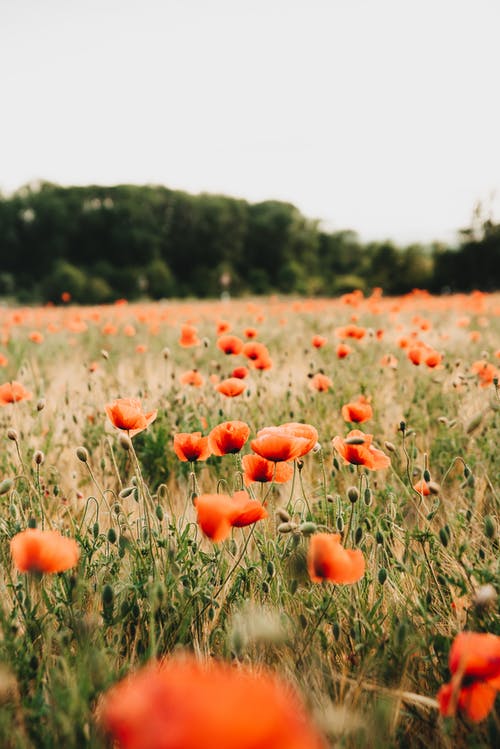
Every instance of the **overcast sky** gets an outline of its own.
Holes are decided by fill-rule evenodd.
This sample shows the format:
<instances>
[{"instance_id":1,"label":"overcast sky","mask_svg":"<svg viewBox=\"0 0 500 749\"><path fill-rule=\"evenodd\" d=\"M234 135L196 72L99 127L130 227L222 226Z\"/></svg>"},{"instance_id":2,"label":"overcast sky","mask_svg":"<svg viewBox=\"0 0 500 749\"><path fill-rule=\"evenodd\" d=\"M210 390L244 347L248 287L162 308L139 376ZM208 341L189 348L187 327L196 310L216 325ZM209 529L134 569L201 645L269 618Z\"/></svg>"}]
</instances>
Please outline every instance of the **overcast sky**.
<instances>
[{"instance_id":1,"label":"overcast sky","mask_svg":"<svg viewBox=\"0 0 500 749\"><path fill-rule=\"evenodd\" d=\"M496 218L500 218L500 0L147 0L0 0L0 189L8 192L37 177L63 184L159 183L193 192L219 192L255 201L271 198L290 200L309 216L323 219L329 229L354 228L364 239L390 237L402 242L447 237L469 222L475 201L488 201L495 190Z\"/></svg>"}]
</instances>

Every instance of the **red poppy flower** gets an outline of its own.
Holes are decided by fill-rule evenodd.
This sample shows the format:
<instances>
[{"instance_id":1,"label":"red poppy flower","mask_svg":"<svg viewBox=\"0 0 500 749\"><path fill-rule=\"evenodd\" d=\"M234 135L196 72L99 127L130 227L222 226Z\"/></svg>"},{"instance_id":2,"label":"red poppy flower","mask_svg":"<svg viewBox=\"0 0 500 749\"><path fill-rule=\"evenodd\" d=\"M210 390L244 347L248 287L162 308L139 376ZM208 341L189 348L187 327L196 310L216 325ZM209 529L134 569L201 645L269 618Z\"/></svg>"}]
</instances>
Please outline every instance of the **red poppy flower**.
<instances>
[{"instance_id":1,"label":"red poppy flower","mask_svg":"<svg viewBox=\"0 0 500 749\"><path fill-rule=\"evenodd\" d=\"M249 370L244 366L239 366L234 369L231 376L234 378L241 379L245 379L249 374Z\"/></svg>"},{"instance_id":2,"label":"red poppy flower","mask_svg":"<svg viewBox=\"0 0 500 749\"><path fill-rule=\"evenodd\" d=\"M428 368L434 368L438 367L441 363L443 357L439 352L429 347L424 355L424 362Z\"/></svg>"},{"instance_id":3,"label":"red poppy flower","mask_svg":"<svg viewBox=\"0 0 500 749\"><path fill-rule=\"evenodd\" d=\"M223 494L202 494L195 499L194 503L197 513L197 520L200 527L204 534L214 542L218 542L227 538L231 531L231 508L228 496Z\"/></svg>"},{"instance_id":4,"label":"red poppy flower","mask_svg":"<svg viewBox=\"0 0 500 749\"><path fill-rule=\"evenodd\" d=\"M182 385L188 385L194 387L202 387L204 383L204 379L202 375L196 370L188 370L180 375L179 380Z\"/></svg>"},{"instance_id":5,"label":"red poppy flower","mask_svg":"<svg viewBox=\"0 0 500 749\"><path fill-rule=\"evenodd\" d=\"M321 373L316 373L310 380L310 387L315 390L319 392L327 392L332 386L333 388L333 383L331 379L325 375Z\"/></svg>"},{"instance_id":6,"label":"red poppy flower","mask_svg":"<svg viewBox=\"0 0 500 749\"><path fill-rule=\"evenodd\" d=\"M356 400L356 401L345 404L342 408L342 416L346 422L362 423L373 418L373 411L368 399L365 396L361 395Z\"/></svg>"},{"instance_id":7,"label":"red poppy flower","mask_svg":"<svg viewBox=\"0 0 500 749\"><path fill-rule=\"evenodd\" d=\"M193 433L179 433L174 436L173 447L174 451L179 459L184 462L204 461L212 454L208 442L208 437L202 437L201 432L195 432Z\"/></svg>"},{"instance_id":8,"label":"red poppy flower","mask_svg":"<svg viewBox=\"0 0 500 749\"><path fill-rule=\"evenodd\" d=\"M317 349L321 348L327 344L327 338L323 336L319 335L314 335L311 342L313 347L317 348Z\"/></svg>"},{"instance_id":9,"label":"red poppy flower","mask_svg":"<svg viewBox=\"0 0 500 749\"><path fill-rule=\"evenodd\" d=\"M15 381L5 383L0 386L0 406L4 406L8 404L31 399L32 397L32 393L26 390L23 385L16 381Z\"/></svg>"},{"instance_id":10,"label":"red poppy flower","mask_svg":"<svg viewBox=\"0 0 500 749\"><path fill-rule=\"evenodd\" d=\"M275 463L264 458L259 455L253 455L249 454L244 456L242 460L243 469L244 473L243 478L246 486L253 482L265 483L270 482L274 479L274 483L285 483L291 479L293 475L293 466L288 463L284 462Z\"/></svg>"},{"instance_id":11,"label":"red poppy flower","mask_svg":"<svg viewBox=\"0 0 500 749\"><path fill-rule=\"evenodd\" d=\"M235 397L242 394L246 388L246 384L241 380L237 378L232 377L226 379L222 381L216 386L216 390L227 397Z\"/></svg>"},{"instance_id":12,"label":"red poppy flower","mask_svg":"<svg viewBox=\"0 0 500 749\"><path fill-rule=\"evenodd\" d=\"M497 691L500 689L500 637L487 633L461 632L455 639L450 650L449 659L449 665L452 676L451 682L442 686L437 695L441 713L445 716L454 716L457 710L464 713L474 722L479 722L486 718L493 707Z\"/></svg>"},{"instance_id":13,"label":"red poppy flower","mask_svg":"<svg viewBox=\"0 0 500 749\"><path fill-rule=\"evenodd\" d=\"M332 442L333 446L342 457L346 464L362 465L370 470L376 470L385 468L390 465L390 458L380 450L373 447L371 443L373 438L372 434L365 434L359 430L352 430L344 441L339 435L333 438Z\"/></svg>"},{"instance_id":14,"label":"red poppy flower","mask_svg":"<svg viewBox=\"0 0 500 749\"><path fill-rule=\"evenodd\" d=\"M494 366L490 363L485 360L480 360L473 363L471 367L471 371L477 375L480 381L481 387L486 387L492 384L494 378L498 376L498 372Z\"/></svg>"},{"instance_id":15,"label":"red poppy flower","mask_svg":"<svg viewBox=\"0 0 500 749\"><path fill-rule=\"evenodd\" d=\"M241 353L243 349L244 344L242 340L237 336L233 335L224 335L219 337L217 341L217 347L227 355L237 355Z\"/></svg>"},{"instance_id":16,"label":"red poppy flower","mask_svg":"<svg viewBox=\"0 0 500 749\"><path fill-rule=\"evenodd\" d=\"M208 437L208 443L213 454L219 456L225 455L231 453L238 453L246 442L250 433L250 429L246 423L241 421L229 421L217 425L210 433Z\"/></svg>"},{"instance_id":17,"label":"red poppy flower","mask_svg":"<svg viewBox=\"0 0 500 749\"><path fill-rule=\"evenodd\" d=\"M127 431L131 438L148 427L155 419L157 415L157 409L147 413L142 412L141 400L133 398L125 398L123 399L117 399L105 406L106 413L112 424L117 428Z\"/></svg>"},{"instance_id":18,"label":"red poppy flower","mask_svg":"<svg viewBox=\"0 0 500 749\"><path fill-rule=\"evenodd\" d=\"M249 360L254 361L260 359L264 359L269 358L269 352L266 346L262 343L255 341L250 341L245 343L243 347L242 352Z\"/></svg>"},{"instance_id":19,"label":"red poppy flower","mask_svg":"<svg viewBox=\"0 0 500 749\"><path fill-rule=\"evenodd\" d=\"M365 570L365 561L361 550L347 550L342 547L339 534L318 533L312 536L309 545L307 560L308 570L312 582L320 582L327 580L339 584L351 584L357 582L363 577Z\"/></svg>"},{"instance_id":20,"label":"red poppy flower","mask_svg":"<svg viewBox=\"0 0 500 749\"><path fill-rule=\"evenodd\" d=\"M351 338L361 340L366 334L366 330L363 328L352 324L336 329L335 331L335 335L340 338Z\"/></svg>"},{"instance_id":21,"label":"red poppy flower","mask_svg":"<svg viewBox=\"0 0 500 749\"><path fill-rule=\"evenodd\" d=\"M162 662L151 662L137 672L128 676L109 690L104 696L100 708L100 722L121 749L325 749L326 745L312 724L298 695L283 681L266 669L253 670L247 665L234 666L212 660L202 663L190 655L169 658Z\"/></svg>"},{"instance_id":22,"label":"red poppy flower","mask_svg":"<svg viewBox=\"0 0 500 749\"><path fill-rule=\"evenodd\" d=\"M337 358L342 359L347 357L352 351L351 347L346 344L342 343L341 343L336 347L336 352Z\"/></svg>"},{"instance_id":23,"label":"red poppy flower","mask_svg":"<svg viewBox=\"0 0 500 749\"><path fill-rule=\"evenodd\" d=\"M58 531L34 529L30 528L15 535L11 540L10 546L12 558L17 569L22 572L55 573L61 572L71 568L77 564L80 553L78 545L75 540L62 536Z\"/></svg>"},{"instance_id":24,"label":"red poppy flower","mask_svg":"<svg viewBox=\"0 0 500 749\"><path fill-rule=\"evenodd\" d=\"M252 327L247 327L249 328L245 328L243 332L245 337L249 339L252 339L257 337L258 333L257 329Z\"/></svg>"},{"instance_id":25,"label":"red poppy flower","mask_svg":"<svg viewBox=\"0 0 500 749\"><path fill-rule=\"evenodd\" d=\"M228 332L231 328L231 326L229 322L225 320L219 320L216 324L216 332L218 336Z\"/></svg>"},{"instance_id":26,"label":"red poppy flower","mask_svg":"<svg viewBox=\"0 0 500 749\"><path fill-rule=\"evenodd\" d=\"M44 337L42 333L38 331L32 331L29 335L29 340L35 343L39 344L43 342L44 341Z\"/></svg>"}]
</instances>

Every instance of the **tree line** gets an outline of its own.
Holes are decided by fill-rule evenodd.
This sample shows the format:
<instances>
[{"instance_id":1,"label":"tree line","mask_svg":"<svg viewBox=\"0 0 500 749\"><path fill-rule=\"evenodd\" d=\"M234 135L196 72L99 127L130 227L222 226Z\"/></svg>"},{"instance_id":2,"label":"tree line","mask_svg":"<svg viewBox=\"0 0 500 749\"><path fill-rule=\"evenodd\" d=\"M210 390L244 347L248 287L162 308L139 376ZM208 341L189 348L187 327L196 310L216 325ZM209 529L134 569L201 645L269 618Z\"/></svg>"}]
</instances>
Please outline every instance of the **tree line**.
<instances>
[{"instance_id":1,"label":"tree line","mask_svg":"<svg viewBox=\"0 0 500 749\"><path fill-rule=\"evenodd\" d=\"M120 298L216 297L226 290L232 294L297 293L311 295L336 295L357 287L367 292L380 285L387 294L402 294L416 287L438 292L500 289L500 226L487 217L459 234L455 248L439 244L400 247L390 241L363 243L353 230L326 232L319 221L305 217L293 204L272 200L255 203L220 195L204 194L194 195L160 186L137 185L66 187L45 182L24 186L11 196L0 196L0 295L24 302L60 301L62 292L68 292L76 303L104 303Z\"/></svg>"}]
</instances>

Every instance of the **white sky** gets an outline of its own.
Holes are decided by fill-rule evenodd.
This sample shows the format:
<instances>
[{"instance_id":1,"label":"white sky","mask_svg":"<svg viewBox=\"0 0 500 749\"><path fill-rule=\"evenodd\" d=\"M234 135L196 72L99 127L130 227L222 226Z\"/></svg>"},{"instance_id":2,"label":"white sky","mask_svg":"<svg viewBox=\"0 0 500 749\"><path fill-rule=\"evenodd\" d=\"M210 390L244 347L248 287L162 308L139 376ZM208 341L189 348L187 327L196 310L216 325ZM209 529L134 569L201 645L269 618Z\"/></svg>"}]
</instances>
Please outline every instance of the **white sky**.
<instances>
[{"instance_id":1,"label":"white sky","mask_svg":"<svg viewBox=\"0 0 500 749\"><path fill-rule=\"evenodd\" d=\"M390 237L402 242L450 237L454 230L469 223L474 203L500 189L500 0L108 0L0 0L0 189L8 192L37 177L65 184L159 183L193 192L220 192L254 201L271 198L291 200L308 216L324 219L329 229L354 228L364 239Z\"/></svg>"}]
</instances>

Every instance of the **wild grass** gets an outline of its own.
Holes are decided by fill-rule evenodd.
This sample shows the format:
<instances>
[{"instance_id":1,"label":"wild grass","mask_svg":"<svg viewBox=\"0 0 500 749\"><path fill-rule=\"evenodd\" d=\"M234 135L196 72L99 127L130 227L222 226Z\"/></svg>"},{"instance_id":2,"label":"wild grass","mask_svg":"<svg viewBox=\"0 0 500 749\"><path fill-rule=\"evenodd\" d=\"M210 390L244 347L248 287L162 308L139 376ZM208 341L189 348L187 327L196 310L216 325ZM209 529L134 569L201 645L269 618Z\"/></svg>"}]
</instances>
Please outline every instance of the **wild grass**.
<instances>
[{"instance_id":1,"label":"wild grass","mask_svg":"<svg viewBox=\"0 0 500 749\"><path fill-rule=\"evenodd\" d=\"M270 299L247 302L163 304L91 308L1 310L3 381L18 380L33 393L33 399L4 406L0 411L0 493L0 746L10 749L109 747L95 719L100 695L121 677L146 661L182 649L240 663L267 664L297 686L331 747L478 747L499 745L500 727L495 711L482 724L440 717L435 698L440 685L449 680L448 653L453 637L464 629L500 635L498 598L483 605L477 599L482 585L499 586L498 522L500 463L498 456L499 397L494 383L481 388L471 363L486 358L494 364L500 344L500 299L492 295L437 299L415 295L402 299L286 300ZM171 447L175 432L203 431L231 418L248 422L252 438L261 427L301 420L318 428L320 447L305 457L288 484L252 488L257 498L266 499L269 519L234 531L231 538L217 545L204 538L196 522L192 496L204 492L234 492L242 487L241 467L237 456L214 457L193 466L179 462ZM76 539L82 551L78 567L62 574L38 576L19 573L12 564L9 542L17 532L33 526L58 529ZM216 392L209 376L226 377L245 358L224 355L216 346L216 323L223 318L240 337L245 326L256 326L273 359L272 369L251 372L245 394L231 400ZM364 578L355 585L312 584L306 570L306 555L311 532L326 529L342 533L344 546L361 549L368 565ZM361 426L391 458L391 469L373 472L344 464L332 449L331 438L349 432L340 407L362 392L371 397L375 418ZM103 407L116 397L138 397L158 412L157 420L125 450ZM440 368L414 367L397 341L413 332L444 355ZM352 321L368 330L346 359L337 359L335 329ZM189 320L196 324L202 344L191 349L178 346L180 324ZM178 375L196 367L206 380L201 388L181 387ZM329 392L312 391L309 376L321 370L333 380ZM412 487L424 474L438 485L436 493L423 498ZM387 352L397 357L397 370L380 365L380 359ZM310 345L313 334L324 334L329 342L318 351ZM36 328L45 338L39 345L27 336ZM357 486L360 499L351 503L347 490ZM109 321L117 327L113 335L101 332ZM135 336L123 335L126 324L134 324ZM281 533L287 512L293 529ZM75 333L75 321L84 322L86 329Z\"/></svg>"}]
</instances>

